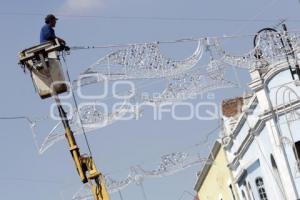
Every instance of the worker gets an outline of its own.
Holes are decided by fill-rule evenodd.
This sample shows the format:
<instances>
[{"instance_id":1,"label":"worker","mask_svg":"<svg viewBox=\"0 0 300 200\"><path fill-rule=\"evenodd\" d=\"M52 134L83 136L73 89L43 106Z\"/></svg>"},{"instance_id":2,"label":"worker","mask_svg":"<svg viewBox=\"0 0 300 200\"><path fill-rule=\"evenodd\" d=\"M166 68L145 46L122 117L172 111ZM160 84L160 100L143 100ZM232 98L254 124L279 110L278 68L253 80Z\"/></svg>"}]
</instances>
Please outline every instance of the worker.
<instances>
[{"instance_id":1,"label":"worker","mask_svg":"<svg viewBox=\"0 0 300 200\"><path fill-rule=\"evenodd\" d=\"M62 39L56 36L53 28L56 26L56 21L57 23L58 18L57 18L52 14L50 14L45 17L45 25L41 28L40 35L40 43L42 43L54 40L54 39L58 39L60 43L62 43L64 45L67 43Z\"/></svg>"}]
</instances>

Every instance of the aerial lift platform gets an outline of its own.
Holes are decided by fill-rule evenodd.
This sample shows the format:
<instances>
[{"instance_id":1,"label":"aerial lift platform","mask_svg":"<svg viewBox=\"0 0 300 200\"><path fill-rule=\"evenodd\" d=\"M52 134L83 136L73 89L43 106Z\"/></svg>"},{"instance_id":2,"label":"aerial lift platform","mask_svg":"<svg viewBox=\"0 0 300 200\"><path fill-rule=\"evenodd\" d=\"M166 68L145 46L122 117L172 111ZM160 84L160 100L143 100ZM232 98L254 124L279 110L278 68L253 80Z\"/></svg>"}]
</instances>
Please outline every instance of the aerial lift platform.
<instances>
[{"instance_id":1,"label":"aerial lift platform","mask_svg":"<svg viewBox=\"0 0 300 200\"><path fill-rule=\"evenodd\" d=\"M57 39L26 49L19 53L19 62L24 70L29 70L35 88L42 99L53 97L55 100L61 120L65 130L65 136L68 142L70 152L74 161L78 173L82 182L90 184L93 196L95 200L110 200L109 195L107 191L103 175L99 172L91 155L87 156L80 153L75 137L70 127L68 118L66 113L61 105L60 100L58 95L65 92L68 92L68 88L65 79L59 56L60 52L66 51L66 46Z\"/></svg>"}]
</instances>

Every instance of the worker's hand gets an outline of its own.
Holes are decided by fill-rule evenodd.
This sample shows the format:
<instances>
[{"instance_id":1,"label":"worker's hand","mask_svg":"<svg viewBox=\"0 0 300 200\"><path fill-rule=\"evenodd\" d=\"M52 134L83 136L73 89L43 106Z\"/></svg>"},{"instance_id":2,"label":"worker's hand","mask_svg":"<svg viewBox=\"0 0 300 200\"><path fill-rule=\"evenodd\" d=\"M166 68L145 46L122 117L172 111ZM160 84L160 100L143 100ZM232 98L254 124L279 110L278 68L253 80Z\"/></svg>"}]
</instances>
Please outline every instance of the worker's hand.
<instances>
[{"instance_id":1,"label":"worker's hand","mask_svg":"<svg viewBox=\"0 0 300 200\"><path fill-rule=\"evenodd\" d=\"M62 39L57 37L58 40L61 45L66 46L66 44L65 40Z\"/></svg>"},{"instance_id":2,"label":"worker's hand","mask_svg":"<svg viewBox=\"0 0 300 200\"><path fill-rule=\"evenodd\" d=\"M61 39L60 42L61 44L65 46L66 44L66 42L65 41Z\"/></svg>"},{"instance_id":3,"label":"worker's hand","mask_svg":"<svg viewBox=\"0 0 300 200\"><path fill-rule=\"evenodd\" d=\"M69 46L65 46L64 49L66 51L70 51L70 47Z\"/></svg>"}]
</instances>

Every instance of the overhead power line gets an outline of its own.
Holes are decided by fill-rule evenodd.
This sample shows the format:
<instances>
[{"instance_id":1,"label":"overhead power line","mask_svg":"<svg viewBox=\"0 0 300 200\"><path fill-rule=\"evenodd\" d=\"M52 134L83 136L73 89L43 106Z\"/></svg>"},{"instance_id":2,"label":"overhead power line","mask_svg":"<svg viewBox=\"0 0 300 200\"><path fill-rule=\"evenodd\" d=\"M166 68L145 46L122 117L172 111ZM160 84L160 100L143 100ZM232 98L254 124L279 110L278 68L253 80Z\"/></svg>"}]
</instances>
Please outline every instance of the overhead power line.
<instances>
[{"instance_id":1,"label":"overhead power line","mask_svg":"<svg viewBox=\"0 0 300 200\"><path fill-rule=\"evenodd\" d=\"M46 179L37 179L25 178L21 178L7 177L9 178L0 177L0 182L20 182L31 183L35 183L42 184L40 183L53 184L63 184L63 182L62 181Z\"/></svg>"},{"instance_id":2,"label":"overhead power line","mask_svg":"<svg viewBox=\"0 0 300 200\"><path fill-rule=\"evenodd\" d=\"M75 50L94 49L102 49L121 48L136 45L142 45L146 43L168 44L174 43L191 42L197 42L202 39L220 39L224 40L227 39L242 38L246 38L253 37L257 35L257 33L252 33L250 34L241 34L231 35L215 36L205 36L193 38L182 38L174 40L162 41L156 41L139 43L113 44L102 45L98 45L84 46L85 45L77 46L70 46L71 50ZM299 33L300 31L300 30L296 29L294 30L290 30L289 33Z\"/></svg>"},{"instance_id":3,"label":"overhead power line","mask_svg":"<svg viewBox=\"0 0 300 200\"><path fill-rule=\"evenodd\" d=\"M283 19L265 19L261 18L261 19L234 18L212 17L175 17L153 16L116 16L94 15L81 15L69 14L55 13L55 15L60 17L75 18L95 18L103 20L134 20L155 21L206 21L227 22L246 22L250 23L259 22L276 22L281 20ZM41 13L21 12L0 12L0 16L19 16L23 17L24 16L45 16L45 13ZM289 22L300 22L300 19L288 19Z\"/></svg>"},{"instance_id":4,"label":"overhead power line","mask_svg":"<svg viewBox=\"0 0 300 200\"><path fill-rule=\"evenodd\" d=\"M21 120L19 119L25 120L32 124L33 122L29 117L25 116L0 116L0 120Z\"/></svg>"}]
</instances>

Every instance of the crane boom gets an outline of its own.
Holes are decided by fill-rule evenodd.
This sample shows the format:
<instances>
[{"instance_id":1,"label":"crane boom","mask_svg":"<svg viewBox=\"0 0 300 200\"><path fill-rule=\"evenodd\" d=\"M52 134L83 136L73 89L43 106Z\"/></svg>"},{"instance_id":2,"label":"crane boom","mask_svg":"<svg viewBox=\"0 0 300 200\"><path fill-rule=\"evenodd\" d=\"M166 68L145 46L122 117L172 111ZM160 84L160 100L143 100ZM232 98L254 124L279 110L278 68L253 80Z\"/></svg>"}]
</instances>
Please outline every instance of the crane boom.
<instances>
[{"instance_id":1,"label":"crane boom","mask_svg":"<svg viewBox=\"0 0 300 200\"><path fill-rule=\"evenodd\" d=\"M76 168L82 182L85 183L89 183L94 200L110 200L106 187L104 178L101 172L99 172L91 155L82 155L77 144L73 133L71 129L67 115L62 106L58 94L59 94L67 91L62 68L58 57L58 53L65 50L64 46L56 39L56 40L38 45L22 51L19 55L19 62L25 70L26 69L30 72L34 85L42 99L50 97L54 97L63 126L65 130L65 136L68 143L70 152L74 161Z\"/></svg>"}]
</instances>

